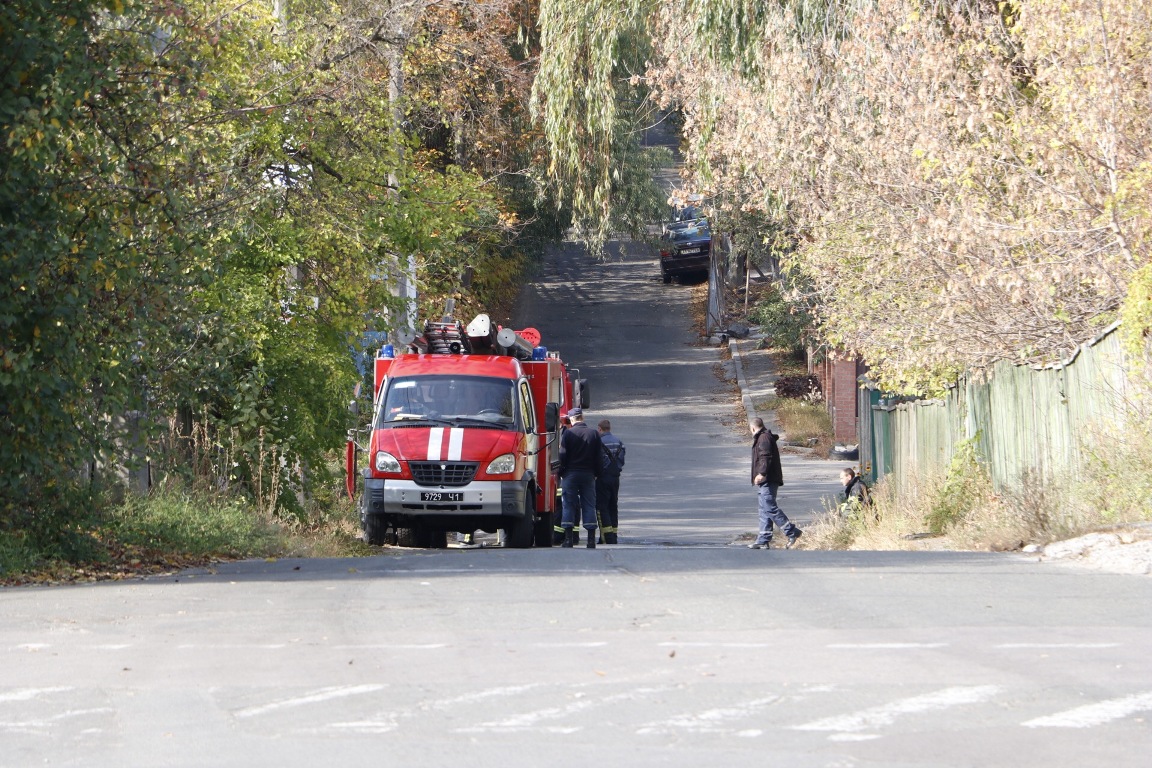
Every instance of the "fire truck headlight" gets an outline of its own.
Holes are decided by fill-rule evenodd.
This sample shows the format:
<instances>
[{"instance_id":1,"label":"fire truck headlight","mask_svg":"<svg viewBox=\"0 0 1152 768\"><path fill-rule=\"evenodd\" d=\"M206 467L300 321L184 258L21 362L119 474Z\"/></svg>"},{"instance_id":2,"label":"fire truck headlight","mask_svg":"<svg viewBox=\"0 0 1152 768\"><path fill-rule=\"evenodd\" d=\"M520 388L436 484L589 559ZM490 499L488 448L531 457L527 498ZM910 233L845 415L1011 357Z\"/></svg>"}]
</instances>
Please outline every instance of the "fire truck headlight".
<instances>
[{"instance_id":1,"label":"fire truck headlight","mask_svg":"<svg viewBox=\"0 0 1152 768\"><path fill-rule=\"evenodd\" d=\"M390 454L383 451L377 451L375 458L375 469L380 472L399 473L401 472L400 464L396 458Z\"/></svg>"},{"instance_id":2,"label":"fire truck headlight","mask_svg":"<svg viewBox=\"0 0 1152 768\"><path fill-rule=\"evenodd\" d=\"M516 467L515 457L511 454L504 454L491 461L486 470L486 474L508 474L514 472Z\"/></svg>"}]
</instances>

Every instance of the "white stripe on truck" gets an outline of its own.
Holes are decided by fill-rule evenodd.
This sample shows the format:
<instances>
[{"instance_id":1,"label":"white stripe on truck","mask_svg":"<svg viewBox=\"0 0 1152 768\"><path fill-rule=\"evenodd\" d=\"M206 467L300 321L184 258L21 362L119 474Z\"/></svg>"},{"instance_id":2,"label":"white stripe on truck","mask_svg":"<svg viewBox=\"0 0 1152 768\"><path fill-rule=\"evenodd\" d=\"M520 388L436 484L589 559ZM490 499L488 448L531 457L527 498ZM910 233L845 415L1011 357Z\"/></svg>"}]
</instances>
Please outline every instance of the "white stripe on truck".
<instances>
[{"instance_id":1,"label":"white stripe on truck","mask_svg":"<svg viewBox=\"0 0 1152 768\"><path fill-rule=\"evenodd\" d=\"M441 459L441 453L444 428L431 428L429 431L429 439L427 453L427 460L432 461L437 461Z\"/></svg>"}]
</instances>

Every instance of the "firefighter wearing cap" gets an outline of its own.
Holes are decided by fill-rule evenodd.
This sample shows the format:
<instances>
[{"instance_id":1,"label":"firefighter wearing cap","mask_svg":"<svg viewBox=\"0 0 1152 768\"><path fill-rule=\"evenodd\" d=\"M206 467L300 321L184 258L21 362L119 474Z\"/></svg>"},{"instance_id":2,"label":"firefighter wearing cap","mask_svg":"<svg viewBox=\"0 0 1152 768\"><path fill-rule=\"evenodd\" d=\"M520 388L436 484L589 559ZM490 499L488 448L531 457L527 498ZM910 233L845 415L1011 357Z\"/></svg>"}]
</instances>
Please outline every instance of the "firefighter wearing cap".
<instances>
[{"instance_id":1,"label":"firefighter wearing cap","mask_svg":"<svg viewBox=\"0 0 1152 768\"><path fill-rule=\"evenodd\" d=\"M564 535L563 547L572 547L575 543L573 533L578 515L587 533L587 548L595 548L597 535L596 480L601 472L601 460L602 444L599 432L583 422L583 411L579 408L572 408L567 413L573 425L562 434L560 442L560 474L563 492L563 511L562 524Z\"/></svg>"}]
</instances>

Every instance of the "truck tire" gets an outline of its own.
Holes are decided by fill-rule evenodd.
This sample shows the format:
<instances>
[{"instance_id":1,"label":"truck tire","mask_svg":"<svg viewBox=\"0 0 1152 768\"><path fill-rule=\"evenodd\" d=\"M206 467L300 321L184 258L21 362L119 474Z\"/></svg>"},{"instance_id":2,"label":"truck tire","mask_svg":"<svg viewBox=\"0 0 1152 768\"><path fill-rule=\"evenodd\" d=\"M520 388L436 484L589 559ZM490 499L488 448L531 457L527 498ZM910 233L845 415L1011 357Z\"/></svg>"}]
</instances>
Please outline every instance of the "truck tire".
<instances>
[{"instance_id":1,"label":"truck tire","mask_svg":"<svg viewBox=\"0 0 1152 768\"><path fill-rule=\"evenodd\" d=\"M533 489L529 488L526 494L525 505L525 515L521 518L514 521L506 530L505 546L512 548L531 548L535 537L536 526L535 505L535 493Z\"/></svg>"},{"instance_id":2,"label":"truck tire","mask_svg":"<svg viewBox=\"0 0 1152 768\"><path fill-rule=\"evenodd\" d=\"M396 528L397 544L402 547L412 548L421 546L418 542L417 533L415 528Z\"/></svg>"},{"instance_id":3,"label":"truck tire","mask_svg":"<svg viewBox=\"0 0 1152 768\"><path fill-rule=\"evenodd\" d=\"M365 539L369 545L382 546L389 543L388 528L383 518L376 515L367 515L364 521L364 527Z\"/></svg>"}]
</instances>

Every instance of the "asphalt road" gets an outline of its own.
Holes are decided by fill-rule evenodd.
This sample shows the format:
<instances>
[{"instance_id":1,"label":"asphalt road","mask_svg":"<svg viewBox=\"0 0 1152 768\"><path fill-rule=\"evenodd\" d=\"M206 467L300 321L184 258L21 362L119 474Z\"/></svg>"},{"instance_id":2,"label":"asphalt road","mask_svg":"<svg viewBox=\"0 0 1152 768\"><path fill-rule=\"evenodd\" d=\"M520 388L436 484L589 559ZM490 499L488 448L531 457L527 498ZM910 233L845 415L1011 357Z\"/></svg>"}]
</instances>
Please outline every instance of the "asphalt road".
<instances>
[{"instance_id":1,"label":"asphalt road","mask_svg":"<svg viewBox=\"0 0 1152 768\"><path fill-rule=\"evenodd\" d=\"M365 559L255 561L129 583L0 590L0 766L588 766L1146 766L1152 749L1152 578L1086 572L1013 554L751 551L739 540L755 528L745 429L719 350L698 345L689 318L692 287L660 284L654 261L637 249L621 261L593 264L572 248L553 264L525 299L524 316L594 384L591 420L610 417L630 449L622 496L622 546L601 548L397 550ZM787 463L784 507L804 521L823 486L820 466Z\"/></svg>"}]
</instances>

